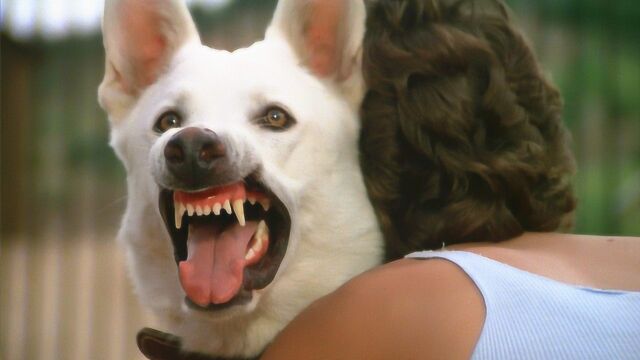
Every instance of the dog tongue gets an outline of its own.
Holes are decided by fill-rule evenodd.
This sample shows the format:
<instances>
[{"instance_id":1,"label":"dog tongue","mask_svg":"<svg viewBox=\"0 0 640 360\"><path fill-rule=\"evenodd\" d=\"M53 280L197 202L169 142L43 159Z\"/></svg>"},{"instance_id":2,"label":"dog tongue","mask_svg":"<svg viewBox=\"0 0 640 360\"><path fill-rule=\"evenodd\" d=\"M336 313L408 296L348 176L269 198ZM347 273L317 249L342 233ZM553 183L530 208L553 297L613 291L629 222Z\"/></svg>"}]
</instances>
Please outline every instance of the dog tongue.
<instances>
[{"instance_id":1,"label":"dog tongue","mask_svg":"<svg viewBox=\"0 0 640 360\"><path fill-rule=\"evenodd\" d=\"M213 223L200 223L190 224L187 243L188 247L188 256L186 261L180 262L179 267L180 280L183 288L190 299L198 305L206 306L211 303L218 304L227 302L237 294L243 282L243 272L245 265L245 255L248 243L256 232L257 222L247 222L244 227L236 223L226 228L221 232L218 226Z\"/></svg>"}]
</instances>

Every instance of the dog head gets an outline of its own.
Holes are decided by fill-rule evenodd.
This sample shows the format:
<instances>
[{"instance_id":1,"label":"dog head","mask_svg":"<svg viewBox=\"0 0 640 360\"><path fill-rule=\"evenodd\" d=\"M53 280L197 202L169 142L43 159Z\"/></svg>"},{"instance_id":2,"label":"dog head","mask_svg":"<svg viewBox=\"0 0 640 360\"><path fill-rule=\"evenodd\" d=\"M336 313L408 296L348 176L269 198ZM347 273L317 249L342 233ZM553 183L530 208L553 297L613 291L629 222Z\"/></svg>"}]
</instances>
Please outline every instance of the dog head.
<instances>
[{"instance_id":1,"label":"dog head","mask_svg":"<svg viewBox=\"0 0 640 360\"><path fill-rule=\"evenodd\" d=\"M264 40L234 52L220 51L202 45L192 19L181 0L107 0L103 25L107 69L99 91L99 101L110 117L112 145L127 170L129 198L119 238L128 249L129 264L140 299L160 315L174 320L171 330L183 336L186 348L221 355L255 355L303 307L382 259L380 235L362 183L357 154L358 109L363 93L359 53L364 31L365 10L362 1L324 0L281 0Z\"/></svg>"}]
</instances>

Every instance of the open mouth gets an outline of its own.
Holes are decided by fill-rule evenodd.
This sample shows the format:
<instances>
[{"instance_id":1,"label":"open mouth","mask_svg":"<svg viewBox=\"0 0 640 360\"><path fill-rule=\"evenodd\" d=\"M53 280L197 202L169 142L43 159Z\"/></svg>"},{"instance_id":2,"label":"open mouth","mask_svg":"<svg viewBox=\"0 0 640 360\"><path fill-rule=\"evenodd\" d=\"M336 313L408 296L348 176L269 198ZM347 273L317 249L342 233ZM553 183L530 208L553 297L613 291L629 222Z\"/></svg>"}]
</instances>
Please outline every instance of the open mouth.
<instances>
[{"instance_id":1,"label":"open mouth","mask_svg":"<svg viewBox=\"0 0 640 360\"><path fill-rule=\"evenodd\" d=\"M161 214L173 243L175 259L178 266L181 285L187 296L186 301L191 307L200 310L216 310L249 302L252 297L252 291L264 288L272 282L283 259L287 248L291 224L290 216L282 201L259 181L255 174L235 183L194 192L164 189L160 192L159 206Z\"/></svg>"}]
</instances>

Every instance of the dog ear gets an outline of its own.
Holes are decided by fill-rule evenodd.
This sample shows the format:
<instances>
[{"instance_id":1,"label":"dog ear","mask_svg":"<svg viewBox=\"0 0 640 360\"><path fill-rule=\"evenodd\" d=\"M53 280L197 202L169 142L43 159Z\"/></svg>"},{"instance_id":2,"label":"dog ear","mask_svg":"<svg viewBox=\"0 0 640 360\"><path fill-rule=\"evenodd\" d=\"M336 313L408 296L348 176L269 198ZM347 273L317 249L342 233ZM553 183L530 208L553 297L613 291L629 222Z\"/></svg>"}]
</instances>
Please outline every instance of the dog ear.
<instances>
[{"instance_id":1,"label":"dog ear","mask_svg":"<svg viewBox=\"0 0 640 360\"><path fill-rule=\"evenodd\" d=\"M103 40L106 54L105 75L99 90L99 100L103 108L110 113L119 109L127 109L143 90L158 79L178 49L188 43L200 43L199 36L194 23L183 0L106 0L103 21Z\"/></svg>"},{"instance_id":2,"label":"dog ear","mask_svg":"<svg viewBox=\"0 0 640 360\"><path fill-rule=\"evenodd\" d=\"M280 0L272 23L267 33L267 37L276 35L283 36L293 48L302 63L306 66L317 76L321 78L332 78L339 82L344 82L360 72L360 51L364 35L366 11L363 0Z\"/></svg>"}]
</instances>

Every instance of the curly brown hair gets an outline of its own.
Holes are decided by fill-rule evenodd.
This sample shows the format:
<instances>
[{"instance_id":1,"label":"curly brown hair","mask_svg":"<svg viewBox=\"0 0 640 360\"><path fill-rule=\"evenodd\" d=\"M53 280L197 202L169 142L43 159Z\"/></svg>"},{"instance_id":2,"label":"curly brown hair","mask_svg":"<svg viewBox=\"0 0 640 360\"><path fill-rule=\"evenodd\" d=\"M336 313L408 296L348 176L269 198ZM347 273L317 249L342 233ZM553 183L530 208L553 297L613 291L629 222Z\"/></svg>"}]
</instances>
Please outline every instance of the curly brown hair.
<instances>
[{"instance_id":1,"label":"curly brown hair","mask_svg":"<svg viewBox=\"0 0 640 360\"><path fill-rule=\"evenodd\" d=\"M419 249L434 249L446 244L486 241L502 241L519 235L524 231L547 231L566 230L571 226L576 202L571 182L576 165L568 145L569 135L561 120L562 101L558 90L545 78L531 49L522 35L513 25L507 7L499 1L391 0L375 0L368 3L367 31L363 51L364 74L368 89L362 108L361 161L369 196L374 206L386 240L388 259L393 259Z\"/></svg>"}]
</instances>

